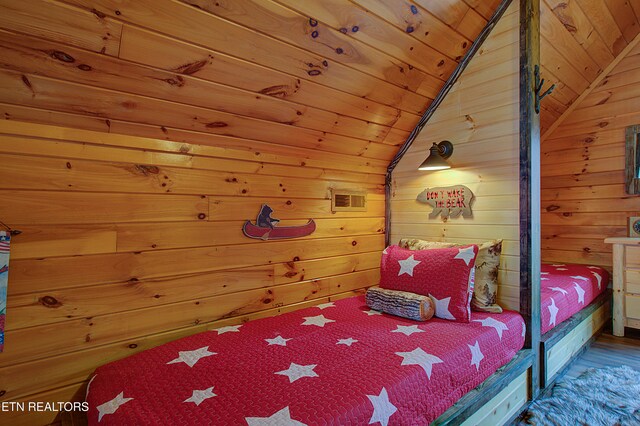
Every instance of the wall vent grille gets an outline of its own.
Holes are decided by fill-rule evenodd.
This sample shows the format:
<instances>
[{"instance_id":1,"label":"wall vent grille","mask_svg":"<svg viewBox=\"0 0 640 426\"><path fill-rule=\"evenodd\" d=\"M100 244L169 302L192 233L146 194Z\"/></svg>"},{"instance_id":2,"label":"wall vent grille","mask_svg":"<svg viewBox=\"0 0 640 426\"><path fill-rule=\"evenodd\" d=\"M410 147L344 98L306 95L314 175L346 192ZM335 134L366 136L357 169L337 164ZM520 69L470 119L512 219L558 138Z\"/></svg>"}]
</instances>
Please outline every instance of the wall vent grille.
<instances>
[{"instance_id":1,"label":"wall vent grille","mask_svg":"<svg viewBox=\"0 0 640 426\"><path fill-rule=\"evenodd\" d=\"M332 192L332 212L345 211L367 211L366 200L366 194L364 193L337 190Z\"/></svg>"}]
</instances>

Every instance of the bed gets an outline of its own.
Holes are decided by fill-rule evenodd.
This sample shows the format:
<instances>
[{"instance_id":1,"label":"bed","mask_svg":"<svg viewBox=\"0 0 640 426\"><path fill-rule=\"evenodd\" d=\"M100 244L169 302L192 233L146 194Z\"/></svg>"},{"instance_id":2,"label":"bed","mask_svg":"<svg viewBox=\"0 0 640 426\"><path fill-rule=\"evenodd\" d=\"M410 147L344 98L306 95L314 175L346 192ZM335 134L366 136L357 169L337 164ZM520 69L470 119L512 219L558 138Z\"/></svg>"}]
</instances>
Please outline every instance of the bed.
<instances>
[{"instance_id":1,"label":"bed","mask_svg":"<svg viewBox=\"0 0 640 426\"><path fill-rule=\"evenodd\" d=\"M469 324L440 319L418 322L373 311L366 306L363 296L357 296L235 326L224 327L168 343L98 368L90 381L87 391L89 424L250 424L429 424L440 416L440 424L449 422L442 414L464 395L475 388L515 357L523 346L525 335L524 321L518 313L509 311L498 314L473 312ZM526 380L526 371L517 372L519 381ZM527 383L521 385L526 398Z\"/></svg>"},{"instance_id":2,"label":"bed","mask_svg":"<svg viewBox=\"0 0 640 426\"><path fill-rule=\"evenodd\" d=\"M601 267L589 265L565 264L543 264L541 268L541 360L541 387L548 387L563 369L602 328L610 316L610 293L607 289L609 282L609 273Z\"/></svg>"}]
</instances>

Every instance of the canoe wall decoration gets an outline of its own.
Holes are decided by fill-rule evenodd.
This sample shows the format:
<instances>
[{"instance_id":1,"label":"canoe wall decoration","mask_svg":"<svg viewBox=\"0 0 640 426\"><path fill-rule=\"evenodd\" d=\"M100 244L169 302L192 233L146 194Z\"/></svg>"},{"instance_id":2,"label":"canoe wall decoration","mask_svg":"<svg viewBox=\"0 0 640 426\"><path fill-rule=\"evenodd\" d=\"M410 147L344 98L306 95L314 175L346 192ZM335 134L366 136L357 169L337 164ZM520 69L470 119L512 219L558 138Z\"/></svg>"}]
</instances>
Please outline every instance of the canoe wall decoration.
<instances>
[{"instance_id":1,"label":"canoe wall decoration","mask_svg":"<svg viewBox=\"0 0 640 426\"><path fill-rule=\"evenodd\" d=\"M271 240L297 238L312 234L316 228L316 224L312 218L306 224L298 226L278 226L280 220L271 216L273 209L266 204L263 204L257 217L255 225L248 219L243 226L243 231L244 235L250 238L265 240Z\"/></svg>"}]
</instances>

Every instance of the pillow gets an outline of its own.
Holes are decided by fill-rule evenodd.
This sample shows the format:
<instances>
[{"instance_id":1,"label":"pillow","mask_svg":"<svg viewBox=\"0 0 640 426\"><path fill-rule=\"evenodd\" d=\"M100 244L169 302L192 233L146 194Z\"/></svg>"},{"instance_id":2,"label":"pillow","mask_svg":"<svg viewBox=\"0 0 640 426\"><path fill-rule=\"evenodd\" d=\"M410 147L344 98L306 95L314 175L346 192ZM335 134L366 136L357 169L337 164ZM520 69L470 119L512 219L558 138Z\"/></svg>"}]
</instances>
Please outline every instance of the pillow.
<instances>
[{"instance_id":1,"label":"pillow","mask_svg":"<svg viewBox=\"0 0 640 426\"><path fill-rule=\"evenodd\" d=\"M415 251L401 248L395 245L384 249L381 261L381 276L380 287L386 289L410 292L432 297L436 307L435 317L462 322L469 322L470 314L470 304L473 287L473 274L475 261L479 246L472 245L448 248Z\"/></svg>"},{"instance_id":2,"label":"pillow","mask_svg":"<svg viewBox=\"0 0 640 426\"><path fill-rule=\"evenodd\" d=\"M366 303L372 309L398 316L418 321L425 321L431 319L435 312L435 305L433 301L430 297L413 293L384 289L377 286L368 289L365 296Z\"/></svg>"},{"instance_id":3,"label":"pillow","mask_svg":"<svg viewBox=\"0 0 640 426\"><path fill-rule=\"evenodd\" d=\"M496 313L502 313L502 308L497 304L498 282L498 273L502 244L502 240L498 239L480 244L477 259L476 258L474 291L471 305L472 309L478 311ZM398 246L412 250L418 250L449 247L456 247L461 245L456 243L428 241L417 239L401 239Z\"/></svg>"}]
</instances>

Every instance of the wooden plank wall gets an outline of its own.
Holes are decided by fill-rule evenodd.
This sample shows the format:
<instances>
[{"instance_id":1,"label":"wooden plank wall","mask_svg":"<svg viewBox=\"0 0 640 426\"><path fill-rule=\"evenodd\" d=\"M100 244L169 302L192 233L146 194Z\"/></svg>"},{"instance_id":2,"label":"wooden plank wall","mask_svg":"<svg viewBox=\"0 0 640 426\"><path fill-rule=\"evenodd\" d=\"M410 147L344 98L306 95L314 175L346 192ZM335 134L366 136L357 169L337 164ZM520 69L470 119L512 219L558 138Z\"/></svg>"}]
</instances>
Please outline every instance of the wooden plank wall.
<instances>
[{"instance_id":1,"label":"wooden plank wall","mask_svg":"<svg viewBox=\"0 0 640 426\"><path fill-rule=\"evenodd\" d=\"M628 195L624 191L625 143L625 127L640 124L640 48L637 44L613 69L593 91L587 95L553 132L542 142L542 210L543 260L550 262L566 262L600 265L610 270L612 265L612 245L603 243L606 237L627 235L627 217L640 215L640 197Z\"/></svg>"},{"instance_id":2,"label":"wooden plank wall","mask_svg":"<svg viewBox=\"0 0 640 426\"><path fill-rule=\"evenodd\" d=\"M432 240L463 242L478 242L498 238L504 239L501 262L499 302L504 306L517 310L519 306L519 173L518 165L519 153L518 141L519 93L518 59L519 55L519 23L518 2L513 2L451 91L393 172L391 215L391 241L396 242L403 237L415 237ZM467 185L476 195L472 218L427 219L431 208L416 201L416 195L425 188L459 184ZM427 157L431 143L449 139L454 145L453 155L450 159L453 169L434 172L417 171L417 166Z\"/></svg>"},{"instance_id":3,"label":"wooden plank wall","mask_svg":"<svg viewBox=\"0 0 640 426\"><path fill-rule=\"evenodd\" d=\"M337 164L331 169L294 165L301 160L284 153L271 161L240 160L222 154L225 149L33 124L0 121L0 151L4 160L0 173L1 219L24 232L14 239L10 274L5 352L0 355L1 400L59 398L78 391L95 367L169 340L203 330L342 297L379 282L379 255L384 246L384 214L383 175ZM319 228L309 237L285 241L250 240L241 233L244 220L253 219L266 201L283 224L296 225L314 217ZM364 191L368 193L368 211L331 214L330 190L334 188Z\"/></svg>"},{"instance_id":4,"label":"wooden plank wall","mask_svg":"<svg viewBox=\"0 0 640 426\"><path fill-rule=\"evenodd\" d=\"M61 401L82 397L82 385L96 366L178 337L222 325L273 314L348 295L378 281L379 254L384 244L384 173L389 162L500 2L469 0L364 1L222 0L141 0L126 2L111 0L0 0L0 150L4 164L0 173L0 219L24 232L13 240L5 352L0 355L0 401L30 400ZM294 225L314 217L319 227L311 237L292 241L250 241L241 234L242 221L254 218L263 202L269 203L282 223ZM331 214L329 196L331 188L365 191L368 196L368 212ZM0 424L38 424L52 421L55 413L33 413L24 419L0 412Z\"/></svg>"}]
</instances>

